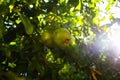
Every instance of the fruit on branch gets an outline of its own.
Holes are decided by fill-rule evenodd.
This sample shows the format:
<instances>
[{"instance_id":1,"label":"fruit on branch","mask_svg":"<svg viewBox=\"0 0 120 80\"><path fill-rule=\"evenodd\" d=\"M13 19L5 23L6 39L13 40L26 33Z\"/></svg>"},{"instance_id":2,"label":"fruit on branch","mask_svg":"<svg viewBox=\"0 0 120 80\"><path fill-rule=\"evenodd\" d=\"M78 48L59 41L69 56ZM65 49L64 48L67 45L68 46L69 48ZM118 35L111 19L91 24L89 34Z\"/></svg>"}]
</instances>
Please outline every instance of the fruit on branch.
<instances>
[{"instance_id":1,"label":"fruit on branch","mask_svg":"<svg viewBox=\"0 0 120 80\"><path fill-rule=\"evenodd\" d=\"M64 48L69 46L71 42L71 35L69 31L65 28L60 28L56 29L53 33L53 40L56 45L61 48Z\"/></svg>"},{"instance_id":2,"label":"fruit on branch","mask_svg":"<svg viewBox=\"0 0 120 80\"><path fill-rule=\"evenodd\" d=\"M52 32L50 31L44 31L41 35L41 39L42 43L49 47L53 46L53 45Z\"/></svg>"}]
</instances>

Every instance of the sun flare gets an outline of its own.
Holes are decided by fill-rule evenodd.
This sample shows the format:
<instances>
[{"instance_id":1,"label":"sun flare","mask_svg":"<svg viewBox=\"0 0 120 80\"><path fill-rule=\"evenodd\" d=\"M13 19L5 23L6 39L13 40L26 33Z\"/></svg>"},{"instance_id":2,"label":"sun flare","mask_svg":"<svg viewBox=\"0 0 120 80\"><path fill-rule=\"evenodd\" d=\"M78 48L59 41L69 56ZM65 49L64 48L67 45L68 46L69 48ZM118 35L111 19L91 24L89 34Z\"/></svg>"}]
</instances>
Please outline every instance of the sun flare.
<instances>
[{"instance_id":1,"label":"sun flare","mask_svg":"<svg viewBox=\"0 0 120 80\"><path fill-rule=\"evenodd\" d=\"M119 46L120 44L120 25L117 23L116 23L112 25L110 29L110 38L113 43L117 46Z\"/></svg>"},{"instance_id":2,"label":"sun flare","mask_svg":"<svg viewBox=\"0 0 120 80\"><path fill-rule=\"evenodd\" d=\"M109 33L109 37L111 44L110 42L110 46L112 46L113 50L114 48L115 56L117 56L117 58L120 58L120 25L117 21L117 23L114 23L110 28Z\"/></svg>"}]
</instances>

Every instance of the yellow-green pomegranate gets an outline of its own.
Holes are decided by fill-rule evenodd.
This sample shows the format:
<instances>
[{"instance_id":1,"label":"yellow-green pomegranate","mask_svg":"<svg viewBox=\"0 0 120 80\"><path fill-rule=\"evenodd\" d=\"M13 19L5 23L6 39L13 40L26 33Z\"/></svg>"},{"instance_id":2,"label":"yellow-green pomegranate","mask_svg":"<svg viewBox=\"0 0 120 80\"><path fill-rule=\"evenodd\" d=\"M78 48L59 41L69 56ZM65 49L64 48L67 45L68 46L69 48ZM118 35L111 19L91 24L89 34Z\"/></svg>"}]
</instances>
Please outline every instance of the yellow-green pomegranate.
<instances>
[{"instance_id":1,"label":"yellow-green pomegranate","mask_svg":"<svg viewBox=\"0 0 120 80\"><path fill-rule=\"evenodd\" d=\"M46 31L41 34L41 39L42 43L49 47L51 47L53 45L52 32L48 31Z\"/></svg>"},{"instance_id":2,"label":"yellow-green pomegranate","mask_svg":"<svg viewBox=\"0 0 120 80\"><path fill-rule=\"evenodd\" d=\"M68 47L70 45L71 39L71 35L69 31L65 28L60 28L56 29L53 33L53 38L54 42L58 47L63 48Z\"/></svg>"}]
</instances>

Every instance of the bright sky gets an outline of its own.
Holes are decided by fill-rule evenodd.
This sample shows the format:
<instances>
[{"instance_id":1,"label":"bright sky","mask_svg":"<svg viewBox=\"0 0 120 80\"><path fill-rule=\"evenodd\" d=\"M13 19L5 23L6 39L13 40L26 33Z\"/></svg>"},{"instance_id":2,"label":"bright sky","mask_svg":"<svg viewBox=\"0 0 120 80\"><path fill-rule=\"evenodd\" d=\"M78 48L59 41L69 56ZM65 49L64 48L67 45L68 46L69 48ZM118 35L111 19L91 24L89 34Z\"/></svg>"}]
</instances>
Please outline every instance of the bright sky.
<instances>
[{"instance_id":1,"label":"bright sky","mask_svg":"<svg viewBox=\"0 0 120 80\"><path fill-rule=\"evenodd\" d=\"M100 18L104 16L107 18L103 21L102 20L101 26L105 24L111 23L110 19L108 17L110 16L105 12L106 10L106 4L107 4L109 3L105 0L103 4L103 2L100 3L101 6L100 9L102 12L100 14ZM116 4L112 6L109 11L110 12L111 12L113 17L116 18L120 18L120 7L118 7L120 4L120 2L116 2L118 3L115 3ZM116 5L117 4L117 7Z\"/></svg>"}]
</instances>

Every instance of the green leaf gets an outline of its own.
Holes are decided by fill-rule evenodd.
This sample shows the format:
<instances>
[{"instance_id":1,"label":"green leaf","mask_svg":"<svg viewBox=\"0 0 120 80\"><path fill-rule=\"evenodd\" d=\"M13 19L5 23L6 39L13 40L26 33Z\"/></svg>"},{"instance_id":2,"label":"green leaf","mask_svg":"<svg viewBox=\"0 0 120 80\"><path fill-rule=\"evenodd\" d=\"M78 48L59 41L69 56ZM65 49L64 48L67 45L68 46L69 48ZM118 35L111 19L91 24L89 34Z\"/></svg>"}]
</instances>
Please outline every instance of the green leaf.
<instances>
[{"instance_id":1,"label":"green leaf","mask_svg":"<svg viewBox=\"0 0 120 80\"><path fill-rule=\"evenodd\" d=\"M106 7L106 11L109 11L110 9L111 4L108 4Z\"/></svg>"},{"instance_id":2,"label":"green leaf","mask_svg":"<svg viewBox=\"0 0 120 80\"><path fill-rule=\"evenodd\" d=\"M8 66L12 68L15 68L16 66L16 64L14 63L8 63Z\"/></svg>"},{"instance_id":3,"label":"green leaf","mask_svg":"<svg viewBox=\"0 0 120 80\"><path fill-rule=\"evenodd\" d=\"M65 0L60 0L59 4L60 3L61 5L64 1Z\"/></svg>"},{"instance_id":4,"label":"green leaf","mask_svg":"<svg viewBox=\"0 0 120 80\"><path fill-rule=\"evenodd\" d=\"M26 33L29 35L33 33L34 29L33 23L32 25L31 23L27 16L26 16L22 14L19 15L19 16L25 28Z\"/></svg>"}]
</instances>

